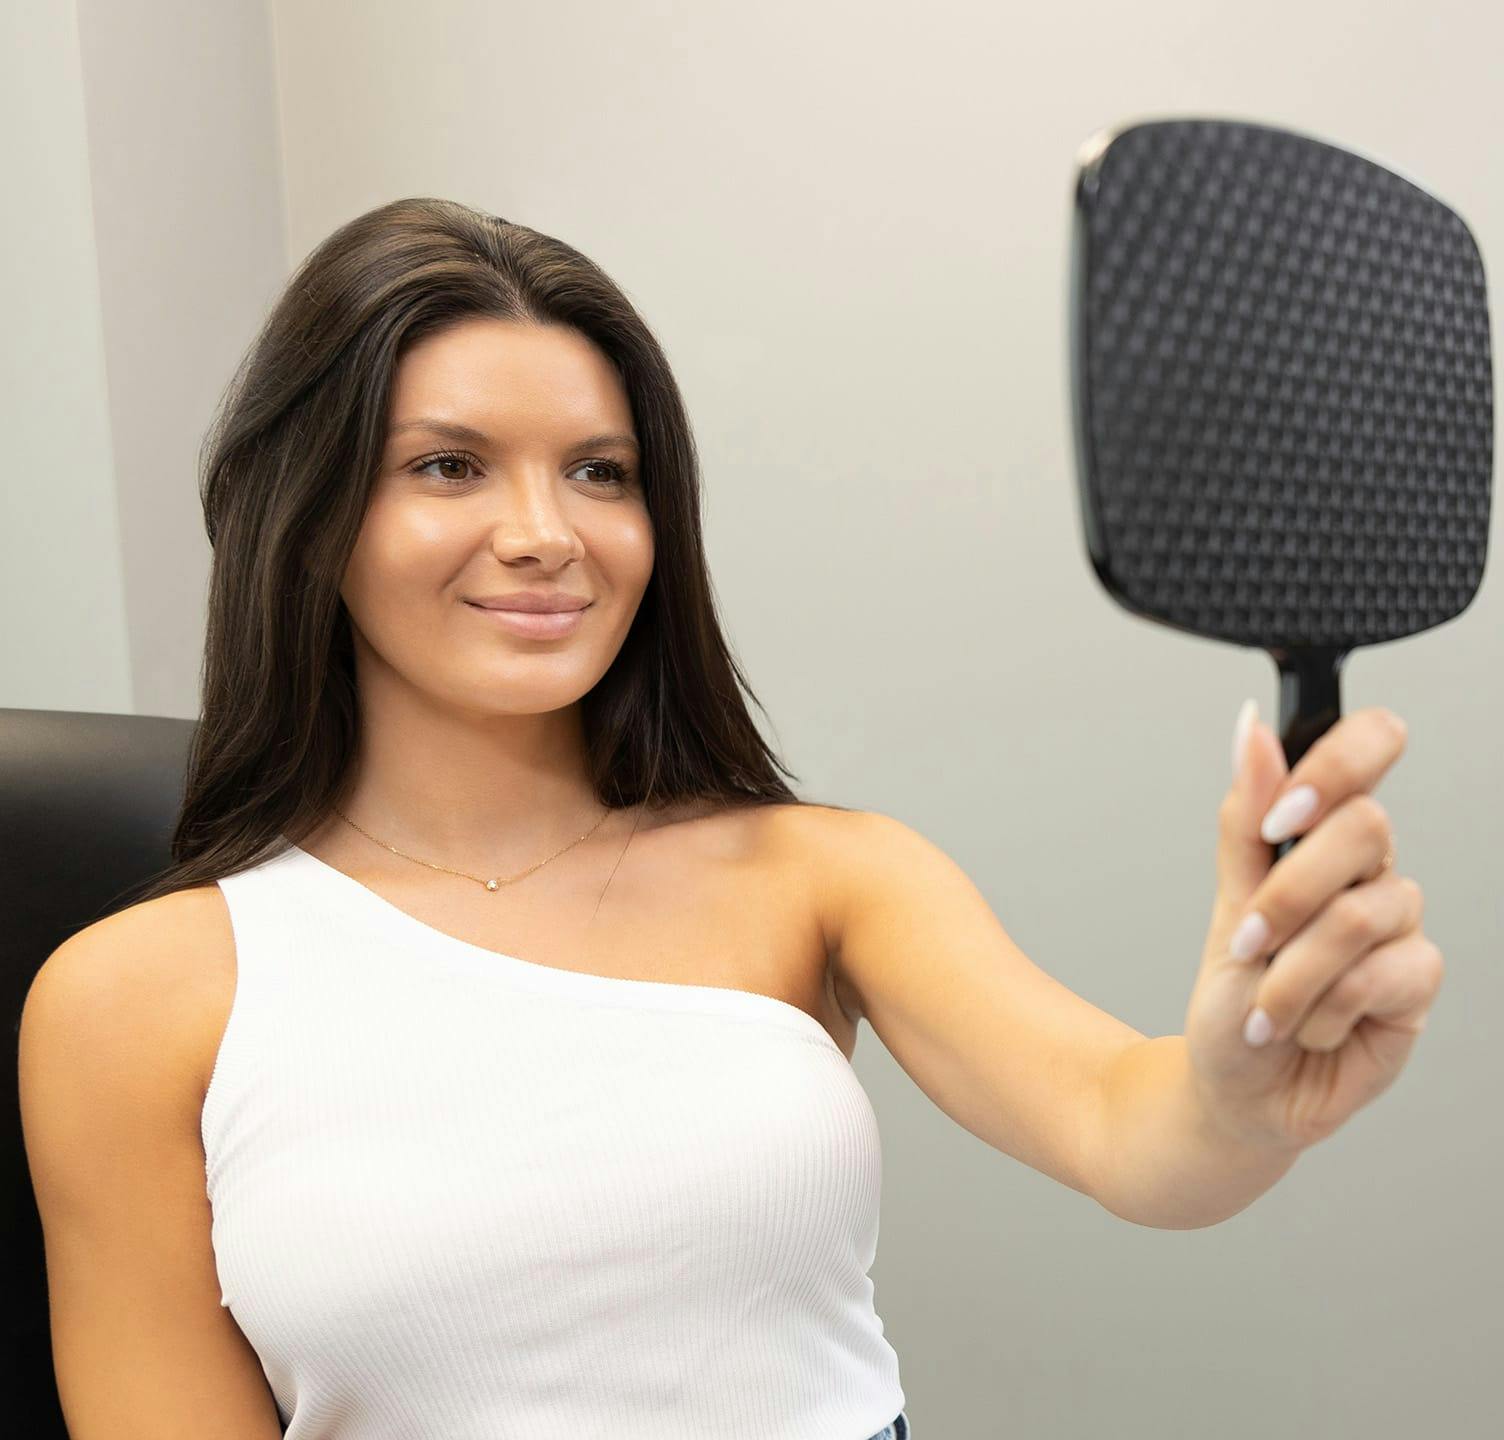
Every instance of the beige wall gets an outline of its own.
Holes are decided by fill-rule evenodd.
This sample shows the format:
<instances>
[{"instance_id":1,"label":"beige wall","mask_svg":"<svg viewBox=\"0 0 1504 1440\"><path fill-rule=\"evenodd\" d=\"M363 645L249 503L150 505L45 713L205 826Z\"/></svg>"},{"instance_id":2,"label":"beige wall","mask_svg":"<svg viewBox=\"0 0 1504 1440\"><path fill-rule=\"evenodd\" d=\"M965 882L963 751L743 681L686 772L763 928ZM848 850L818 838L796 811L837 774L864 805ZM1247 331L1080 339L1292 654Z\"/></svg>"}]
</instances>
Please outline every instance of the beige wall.
<instances>
[{"instance_id":1,"label":"beige wall","mask_svg":"<svg viewBox=\"0 0 1504 1440\"><path fill-rule=\"evenodd\" d=\"M6 329L0 357L5 443L0 466L0 607L0 704L6 707L130 712L132 705L132 658L127 639L126 594L101 305L99 243L95 225L85 109L85 85L74 6L67 4L0 5L0 133L4 134L6 217L0 228L0 272Z\"/></svg>"},{"instance_id":2,"label":"beige wall","mask_svg":"<svg viewBox=\"0 0 1504 1440\"><path fill-rule=\"evenodd\" d=\"M265 4L247 0L78 1L100 295L118 504L133 705L136 714L194 714L209 552L193 476L197 447L210 412L233 366L286 278L283 182L271 41Z\"/></svg>"},{"instance_id":3,"label":"beige wall","mask_svg":"<svg viewBox=\"0 0 1504 1440\"><path fill-rule=\"evenodd\" d=\"M1173 634L1119 611L1095 582L1084 549L1072 473L1064 319L1072 156L1088 133L1124 119L1195 113L1284 124L1363 151L1419 180L1464 214L1491 264L1504 223L1496 139L1504 24L1476 3L1020 6L782 1L758 5L305 3L115 6L81 0L78 39L64 5L35 20L36 65L11 65L10 118L43 142L23 163L21 221L5 228L18 330L3 349L11 408L5 573L4 705L194 714L207 550L192 480L195 451L217 392L289 267L340 222L402 194L446 195L569 239L617 277L663 340L691 405L707 474L707 543L731 637L806 794L896 814L935 840L973 876L1017 942L1065 984L1150 1035L1179 1031L1206 929L1232 722L1246 694L1276 712L1276 674L1267 656ZM1201 1232L1141 1230L987 1147L938 1113L865 1028L854 1061L882 1122L886 1187L876 1293L921 1440L992 1436L1345 1435L1480 1434L1496 1414L1492 1368L1504 1342L1496 1197L1504 1174L1504 1058L1490 1025L1504 1007L1501 599L1492 571L1470 609L1437 631L1354 655L1345 673L1345 709L1384 703L1409 722L1409 751L1380 790L1449 970L1441 1001L1402 1081L1238 1218ZM945 582L957 596L949 627L903 603L898 581Z\"/></svg>"}]
</instances>

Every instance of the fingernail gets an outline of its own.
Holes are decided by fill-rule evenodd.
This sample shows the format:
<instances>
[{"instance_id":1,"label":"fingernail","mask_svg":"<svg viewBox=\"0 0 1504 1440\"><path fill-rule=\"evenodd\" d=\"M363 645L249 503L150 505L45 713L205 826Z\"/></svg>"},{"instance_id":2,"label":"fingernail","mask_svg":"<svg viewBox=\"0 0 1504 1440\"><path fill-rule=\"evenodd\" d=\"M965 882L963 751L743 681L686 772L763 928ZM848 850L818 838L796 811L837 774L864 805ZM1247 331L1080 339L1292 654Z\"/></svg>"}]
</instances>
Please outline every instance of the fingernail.
<instances>
[{"instance_id":1,"label":"fingernail","mask_svg":"<svg viewBox=\"0 0 1504 1440\"><path fill-rule=\"evenodd\" d=\"M1254 911L1246 915L1233 935L1229 944L1229 954L1235 961L1246 961L1259 952L1267 942L1270 932L1269 924L1261 913Z\"/></svg>"},{"instance_id":2,"label":"fingernail","mask_svg":"<svg viewBox=\"0 0 1504 1440\"><path fill-rule=\"evenodd\" d=\"M1317 803L1317 796L1313 787L1307 783L1296 787L1283 796L1271 809L1262 821L1261 836L1266 843L1276 844L1286 839L1313 814Z\"/></svg>"},{"instance_id":3,"label":"fingernail","mask_svg":"<svg viewBox=\"0 0 1504 1440\"><path fill-rule=\"evenodd\" d=\"M1241 772L1246 746L1258 714L1257 700L1250 697L1244 701L1236 719L1232 757L1232 768L1235 776Z\"/></svg>"},{"instance_id":4,"label":"fingernail","mask_svg":"<svg viewBox=\"0 0 1504 1440\"><path fill-rule=\"evenodd\" d=\"M1256 1008L1250 1015L1245 1025L1243 1033L1246 1043L1254 1047L1264 1046L1272 1036L1274 1027L1270 1016L1261 1008Z\"/></svg>"}]
</instances>

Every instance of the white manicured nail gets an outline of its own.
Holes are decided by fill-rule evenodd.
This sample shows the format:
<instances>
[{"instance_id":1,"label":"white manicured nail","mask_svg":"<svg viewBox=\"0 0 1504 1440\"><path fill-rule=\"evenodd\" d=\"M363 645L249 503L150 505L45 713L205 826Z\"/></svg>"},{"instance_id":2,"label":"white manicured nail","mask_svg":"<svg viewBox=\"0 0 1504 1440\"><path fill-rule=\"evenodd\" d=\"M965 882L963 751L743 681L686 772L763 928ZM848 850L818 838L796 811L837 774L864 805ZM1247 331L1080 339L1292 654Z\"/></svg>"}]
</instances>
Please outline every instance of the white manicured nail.
<instances>
[{"instance_id":1,"label":"white manicured nail","mask_svg":"<svg viewBox=\"0 0 1504 1440\"><path fill-rule=\"evenodd\" d=\"M1234 961L1246 961L1262 950L1270 935L1269 923L1261 913L1254 911L1246 915L1229 942L1229 955Z\"/></svg>"},{"instance_id":2,"label":"white manicured nail","mask_svg":"<svg viewBox=\"0 0 1504 1440\"><path fill-rule=\"evenodd\" d=\"M1267 1043L1273 1032L1273 1022L1267 1013L1261 1008L1256 1008L1249 1016L1243 1032L1246 1043L1254 1047L1260 1047Z\"/></svg>"},{"instance_id":3,"label":"white manicured nail","mask_svg":"<svg viewBox=\"0 0 1504 1440\"><path fill-rule=\"evenodd\" d=\"M1232 761L1233 772L1235 776L1241 771L1246 744L1259 714L1256 700L1250 697L1244 701L1236 720L1233 744Z\"/></svg>"},{"instance_id":4,"label":"white manicured nail","mask_svg":"<svg viewBox=\"0 0 1504 1440\"><path fill-rule=\"evenodd\" d=\"M1262 821L1261 836L1266 843L1276 844L1286 839L1314 813L1317 803L1317 796L1313 787L1307 783L1296 787L1281 798L1271 809Z\"/></svg>"}]
</instances>

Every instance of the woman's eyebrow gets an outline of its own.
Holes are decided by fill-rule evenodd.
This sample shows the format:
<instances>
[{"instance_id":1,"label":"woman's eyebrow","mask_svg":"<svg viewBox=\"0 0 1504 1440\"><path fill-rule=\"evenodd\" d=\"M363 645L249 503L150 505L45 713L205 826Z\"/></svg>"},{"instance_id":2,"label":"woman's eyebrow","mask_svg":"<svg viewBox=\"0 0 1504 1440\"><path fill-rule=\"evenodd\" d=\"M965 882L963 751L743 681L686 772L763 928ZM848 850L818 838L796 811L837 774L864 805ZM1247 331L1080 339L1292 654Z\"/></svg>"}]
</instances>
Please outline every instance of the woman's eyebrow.
<instances>
[{"instance_id":1,"label":"woman's eyebrow","mask_svg":"<svg viewBox=\"0 0 1504 1440\"><path fill-rule=\"evenodd\" d=\"M434 417L421 417L401 422L391 428L390 439L412 430L424 430L457 443L465 443L480 446L495 446L493 438L483 431L462 422L445 420ZM623 433L603 433L585 437L577 442L573 449L598 448L613 445L622 445L636 450L640 448L635 436Z\"/></svg>"}]
</instances>

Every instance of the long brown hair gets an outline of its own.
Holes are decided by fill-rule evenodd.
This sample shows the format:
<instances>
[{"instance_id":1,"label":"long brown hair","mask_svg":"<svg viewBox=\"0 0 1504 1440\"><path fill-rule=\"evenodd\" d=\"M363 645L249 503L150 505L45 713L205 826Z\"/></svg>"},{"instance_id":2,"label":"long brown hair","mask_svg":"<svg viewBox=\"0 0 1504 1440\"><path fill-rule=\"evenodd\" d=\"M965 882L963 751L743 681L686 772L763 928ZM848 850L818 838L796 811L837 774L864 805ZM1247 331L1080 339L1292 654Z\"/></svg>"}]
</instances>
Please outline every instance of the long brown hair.
<instances>
[{"instance_id":1,"label":"long brown hair","mask_svg":"<svg viewBox=\"0 0 1504 1440\"><path fill-rule=\"evenodd\" d=\"M641 474L655 541L655 565L635 620L610 668L580 702L590 772L598 801L611 809L703 798L733 804L801 801L778 775L790 775L758 734L743 695L757 703L721 632L703 548L699 462L681 394L657 341L621 290L594 262L562 241L453 201L408 197L373 209L335 230L298 267L226 388L200 454L200 494L212 557L199 719L190 745L184 797L172 840L173 862L133 896L135 903L232 874L310 833L339 804L356 748L359 718L350 619L338 591L365 512L384 445L393 373L407 346L474 315L572 327L598 345L625 383L641 448Z\"/></svg>"}]
</instances>

